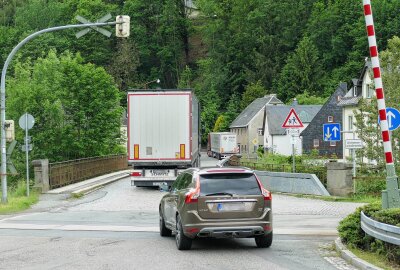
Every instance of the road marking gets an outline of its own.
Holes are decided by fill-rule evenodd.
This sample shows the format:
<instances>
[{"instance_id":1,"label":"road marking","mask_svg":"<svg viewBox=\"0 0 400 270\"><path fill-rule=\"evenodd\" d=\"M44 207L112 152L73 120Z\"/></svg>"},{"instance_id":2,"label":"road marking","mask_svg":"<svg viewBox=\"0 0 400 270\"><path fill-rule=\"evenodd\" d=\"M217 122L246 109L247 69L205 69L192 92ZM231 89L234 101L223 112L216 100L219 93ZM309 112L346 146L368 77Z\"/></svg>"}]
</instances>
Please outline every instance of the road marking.
<instances>
[{"instance_id":1,"label":"road marking","mask_svg":"<svg viewBox=\"0 0 400 270\"><path fill-rule=\"evenodd\" d=\"M80 225L70 224L66 225L54 224L32 224L10 223L0 223L0 229L32 230L50 230L73 231L101 231L124 232L159 232L159 226L128 226L106 225ZM338 235L337 230L327 229L282 229L276 228L274 230L274 234L281 235L309 235L330 236L334 236Z\"/></svg>"}]
</instances>

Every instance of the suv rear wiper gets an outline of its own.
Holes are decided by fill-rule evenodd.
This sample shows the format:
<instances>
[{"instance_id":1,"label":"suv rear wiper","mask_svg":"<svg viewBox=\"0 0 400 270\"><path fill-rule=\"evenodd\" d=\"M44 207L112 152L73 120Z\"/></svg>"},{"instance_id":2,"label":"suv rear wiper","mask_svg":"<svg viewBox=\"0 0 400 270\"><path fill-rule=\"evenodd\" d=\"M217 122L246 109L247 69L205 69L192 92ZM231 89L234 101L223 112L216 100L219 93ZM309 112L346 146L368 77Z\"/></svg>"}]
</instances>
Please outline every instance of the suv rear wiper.
<instances>
[{"instance_id":1,"label":"suv rear wiper","mask_svg":"<svg viewBox=\"0 0 400 270\"><path fill-rule=\"evenodd\" d=\"M209 196L224 195L228 195L232 197L233 197L233 194L225 192L218 192L214 193L207 194L204 196Z\"/></svg>"}]
</instances>

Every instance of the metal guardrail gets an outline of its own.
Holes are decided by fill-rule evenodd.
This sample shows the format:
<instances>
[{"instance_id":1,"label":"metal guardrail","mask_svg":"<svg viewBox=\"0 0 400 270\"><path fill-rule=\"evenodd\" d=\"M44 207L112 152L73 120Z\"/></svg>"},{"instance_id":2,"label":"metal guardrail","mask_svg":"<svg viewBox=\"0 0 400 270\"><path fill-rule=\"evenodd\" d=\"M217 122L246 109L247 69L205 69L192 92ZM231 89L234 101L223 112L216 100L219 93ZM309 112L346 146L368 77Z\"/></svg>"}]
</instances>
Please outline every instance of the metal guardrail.
<instances>
[{"instance_id":1,"label":"metal guardrail","mask_svg":"<svg viewBox=\"0 0 400 270\"><path fill-rule=\"evenodd\" d=\"M361 213L361 227L364 231L367 234L383 241L386 242L397 245L400 245L400 227L395 226L379 222L372 219L368 217L362 212Z\"/></svg>"},{"instance_id":2,"label":"metal guardrail","mask_svg":"<svg viewBox=\"0 0 400 270\"><path fill-rule=\"evenodd\" d=\"M64 186L75 183L94 177L98 176L115 171L126 169L128 168L127 157L126 155L110 155L112 156L95 157L51 163L49 165L49 183L50 189L52 189Z\"/></svg>"}]
</instances>

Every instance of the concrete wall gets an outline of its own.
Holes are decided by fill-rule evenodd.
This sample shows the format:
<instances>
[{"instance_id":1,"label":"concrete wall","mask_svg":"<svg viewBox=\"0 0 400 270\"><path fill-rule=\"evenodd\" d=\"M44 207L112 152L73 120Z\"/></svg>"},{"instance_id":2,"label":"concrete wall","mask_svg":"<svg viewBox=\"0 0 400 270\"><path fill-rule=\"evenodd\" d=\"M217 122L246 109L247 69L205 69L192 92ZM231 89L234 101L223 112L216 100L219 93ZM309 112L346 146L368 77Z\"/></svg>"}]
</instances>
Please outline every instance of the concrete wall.
<instances>
[{"instance_id":1,"label":"concrete wall","mask_svg":"<svg viewBox=\"0 0 400 270\"><path fill-rule=\"evenodd\" d=\"M315 174L291 173L274 172L260 171L255 171L255 172L264 186L264 187L273 192L279 192L299 194L322 195L326 196L330 196L329 192L325 188Z\"/></svg>"},{"instance_id":2,"label":"concrete wall","mask_svg":"<svg viewBox=\"0 0 400 270\"><path fill-rule=\"evenodd\" d=\"M329 162L326 163L327 171L327 189L331 195L340 196L347 196L353 193L354 189L353 184L354 184L352 176L352 164L348 163Z\"/></svg>"}]
</instances>

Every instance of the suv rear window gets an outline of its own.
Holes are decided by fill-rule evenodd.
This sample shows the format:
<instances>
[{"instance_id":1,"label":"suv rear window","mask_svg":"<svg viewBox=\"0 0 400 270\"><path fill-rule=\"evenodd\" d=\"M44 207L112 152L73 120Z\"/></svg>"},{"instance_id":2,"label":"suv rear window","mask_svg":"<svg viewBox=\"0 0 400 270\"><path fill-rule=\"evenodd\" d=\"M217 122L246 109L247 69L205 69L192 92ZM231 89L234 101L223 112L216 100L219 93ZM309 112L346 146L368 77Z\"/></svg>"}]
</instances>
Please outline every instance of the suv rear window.
<instances>
[{"instance_id":1,"label":"suv rear window","mask_svg":"<svg viewBox=\"0 0 400 270\"><path fill-rule=\"evenodd\" d=\"M230 174L210 174L200 175L200 195L204 196L208 194L221 193L227 193L241 195L261 195L261 191L258 184L257 180L254 174L244 173L232 173Z\"/></svg>"}]
</instances>

